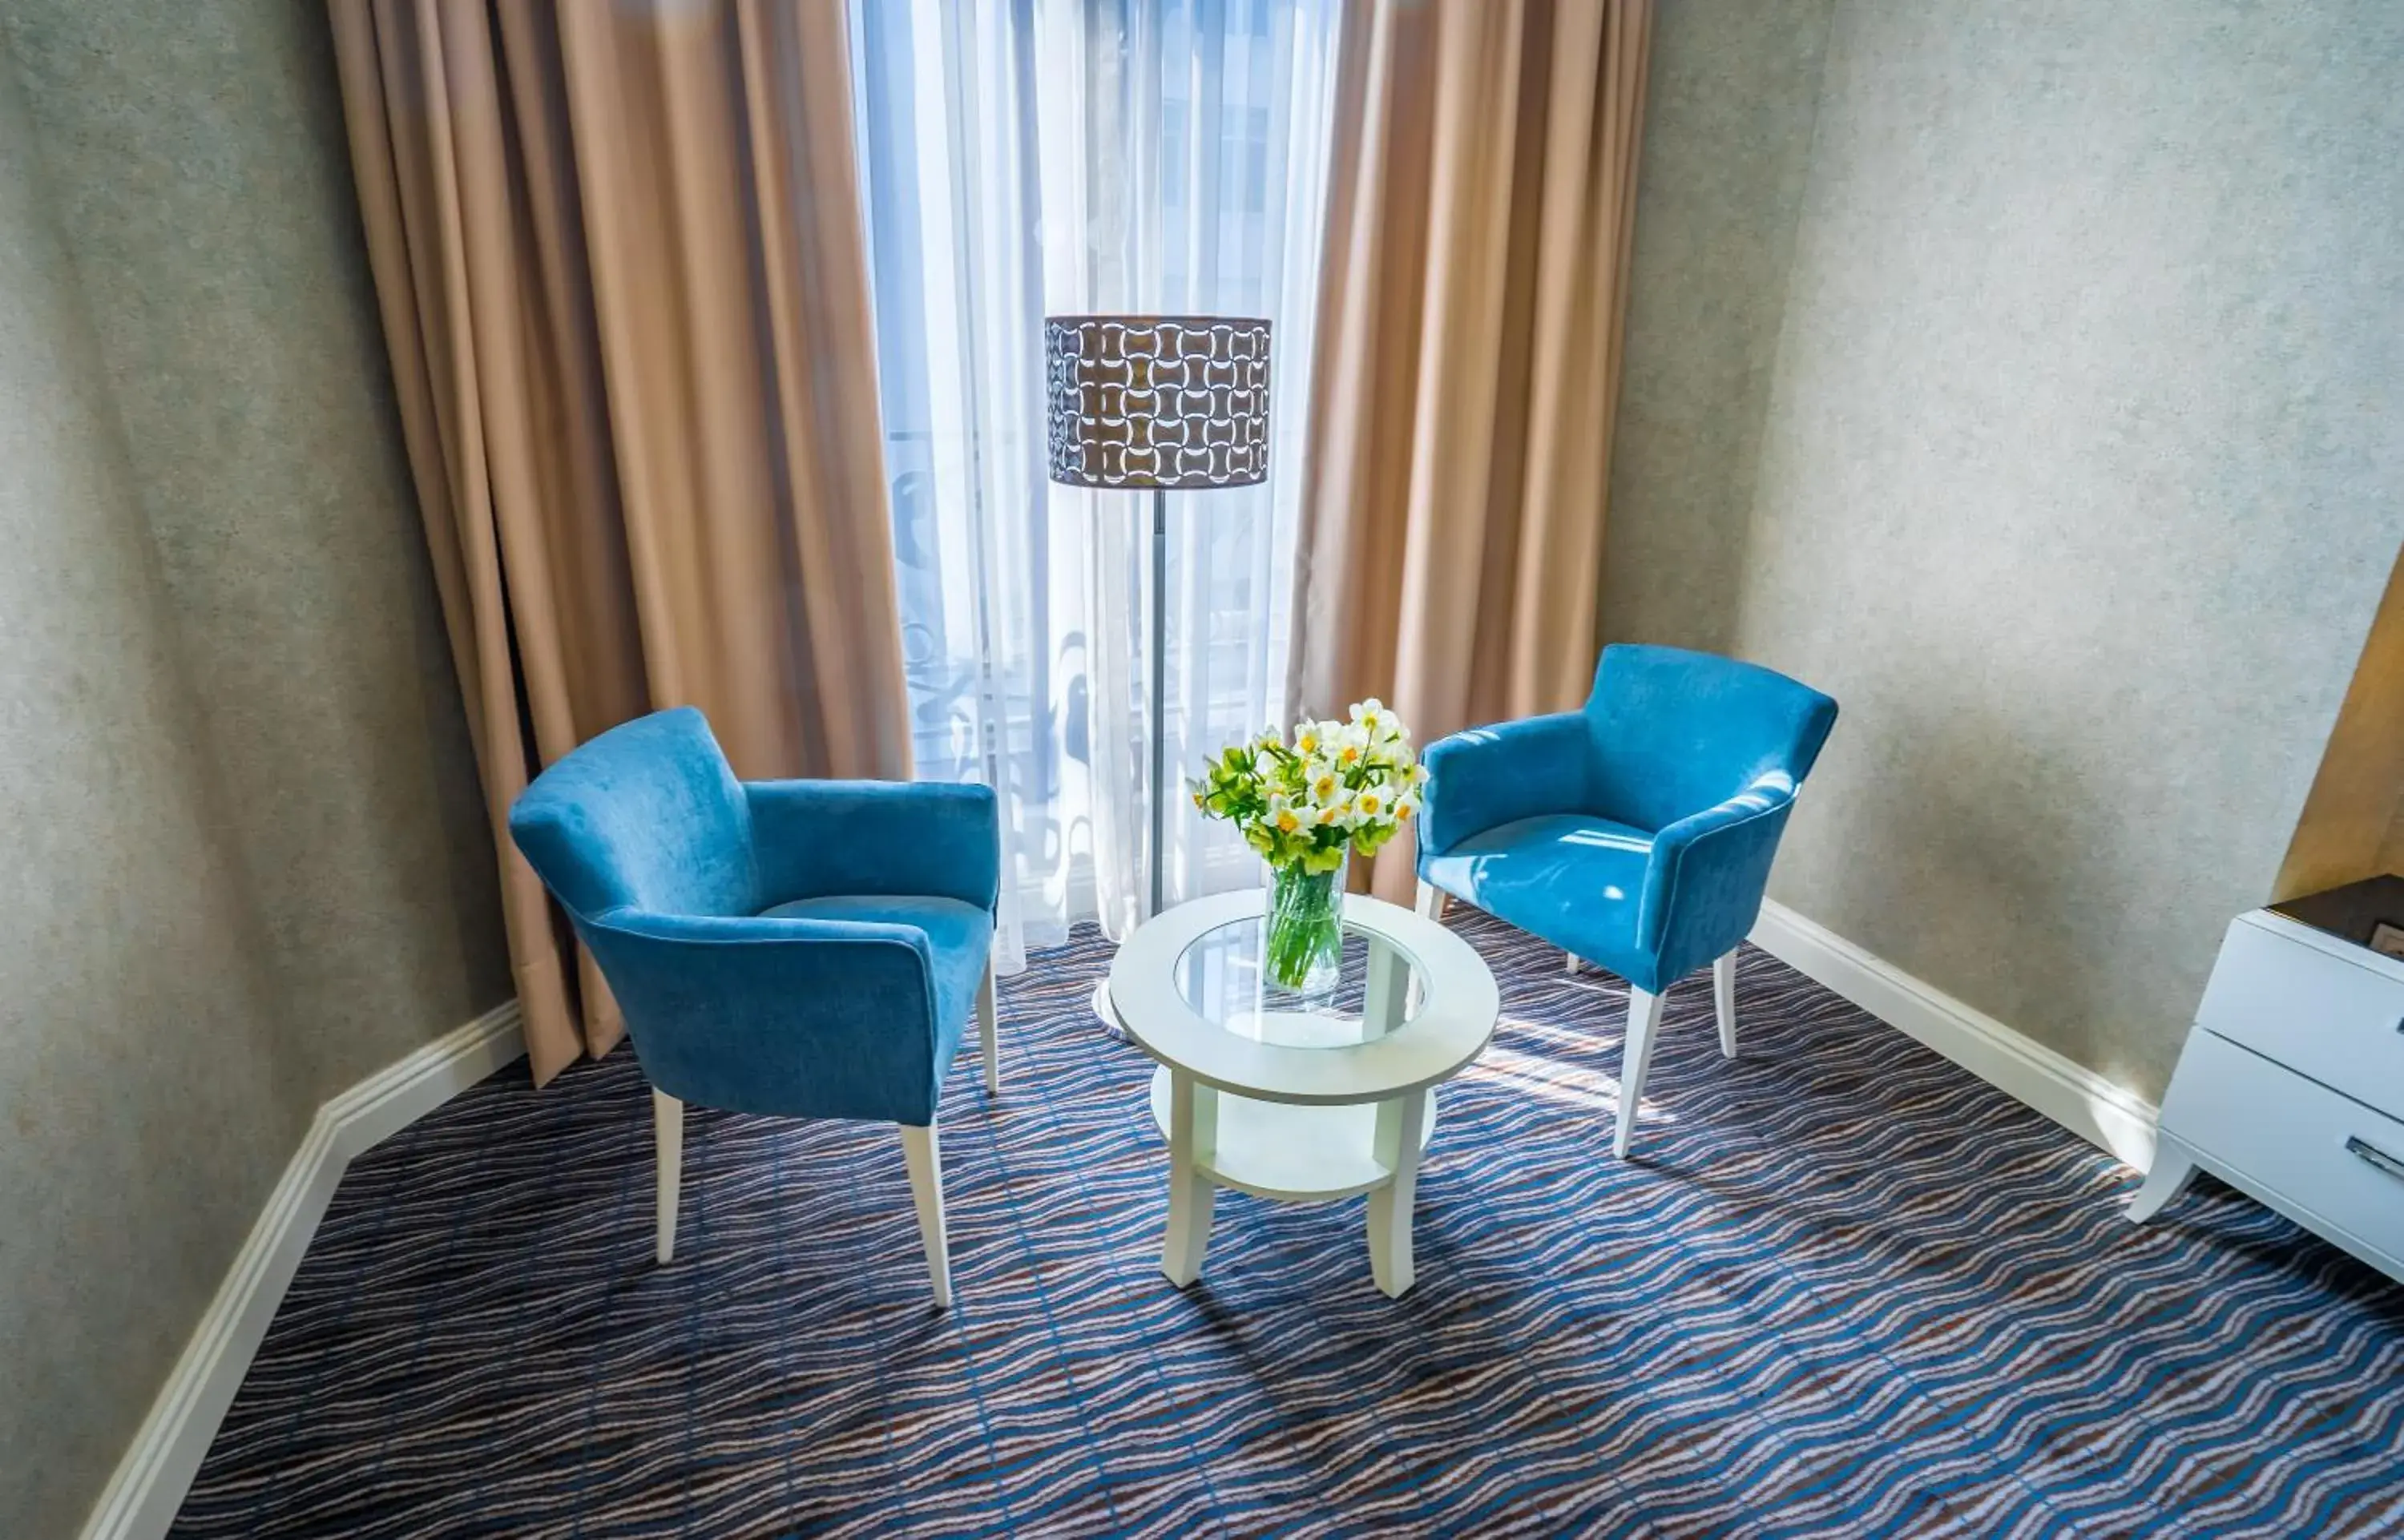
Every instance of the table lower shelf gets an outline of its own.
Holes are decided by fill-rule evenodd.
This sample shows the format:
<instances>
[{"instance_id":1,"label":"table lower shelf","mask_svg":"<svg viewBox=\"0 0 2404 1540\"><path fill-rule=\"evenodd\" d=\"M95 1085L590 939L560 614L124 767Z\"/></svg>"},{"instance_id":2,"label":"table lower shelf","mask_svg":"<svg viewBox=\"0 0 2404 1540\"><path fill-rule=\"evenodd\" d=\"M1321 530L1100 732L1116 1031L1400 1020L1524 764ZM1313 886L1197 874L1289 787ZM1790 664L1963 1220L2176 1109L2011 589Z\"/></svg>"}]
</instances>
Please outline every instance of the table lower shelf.
<instances>
[{"instance_id":1,"label":"table lower shelf","mask_svg":"<svg viewBox=\"0 0 2404 1540\"><path fill-rule=\"evenodd\" d=\"M1383 1186L1392 1179L1392 1167L1376 1157L1377 1102L1333 1106L1298 1105L1257 1100L1208 1087L1196 1087L1198 1095L1217 1098L1216 1134L1209 1148L1196 1152L1201 1169L1214 1183L1280 1200L1317 1200L1339 1198ZM1165 1141L1169 1136L1171 1071L1166 1065L1156 1068L1150 1088L1150 1109ZM1437 1095L1429 1090L1418 1140L1423 1151L1435 1127Z\"/></svg>"}]
</instances>

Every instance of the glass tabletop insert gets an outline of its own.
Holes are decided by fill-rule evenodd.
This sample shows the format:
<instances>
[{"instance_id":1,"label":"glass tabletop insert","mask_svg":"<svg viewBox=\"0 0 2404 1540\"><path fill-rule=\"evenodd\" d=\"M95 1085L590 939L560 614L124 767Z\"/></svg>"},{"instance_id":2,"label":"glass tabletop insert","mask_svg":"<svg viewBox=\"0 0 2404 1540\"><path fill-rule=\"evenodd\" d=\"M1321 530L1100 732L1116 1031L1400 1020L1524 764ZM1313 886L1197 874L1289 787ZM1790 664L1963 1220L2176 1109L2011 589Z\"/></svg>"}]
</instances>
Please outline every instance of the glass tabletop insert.
<instances>
[{"instance_id":1,"label":"glass tabletop insert","mask_svg":"<svg viewBox=\"0 0 2404 1540\"><path fill-rule=\"evenodd\" d=\"M1310 1048L1351 1047L1391 1031L1416 1015L1426 980L1415 959L1382 937L1345 925L1340 970L1333 990L1307 996L1282 987L1270 977L1265 959L1265 919L1254 916L1213 927L1192 941L1178 958L1174 971L1179 996L1203 1019L1233 1034L1284 1046Z\"/></svg>"}]
</instances>

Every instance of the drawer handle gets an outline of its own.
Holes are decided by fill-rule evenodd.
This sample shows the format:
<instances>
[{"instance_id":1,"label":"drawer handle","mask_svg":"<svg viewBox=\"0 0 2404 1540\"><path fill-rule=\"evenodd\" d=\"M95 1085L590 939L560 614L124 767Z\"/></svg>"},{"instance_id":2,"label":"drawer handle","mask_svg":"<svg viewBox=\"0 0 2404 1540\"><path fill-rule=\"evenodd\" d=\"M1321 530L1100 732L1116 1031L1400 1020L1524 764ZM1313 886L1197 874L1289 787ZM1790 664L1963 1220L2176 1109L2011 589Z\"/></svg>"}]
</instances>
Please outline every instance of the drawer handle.
<instances>
[{"instance_id":1,"label":"drawer handle","mask_svg":"<svg viewBox=\"0 0 2404 1540\"><path fill-rule=\"evenodd\" d=\"M2404 1161L2355 1136L2349 1136L2344 1143L2346 1149L2368 1165L2390 1177L2404 1180Z\"/></svg>"}]
</instances>

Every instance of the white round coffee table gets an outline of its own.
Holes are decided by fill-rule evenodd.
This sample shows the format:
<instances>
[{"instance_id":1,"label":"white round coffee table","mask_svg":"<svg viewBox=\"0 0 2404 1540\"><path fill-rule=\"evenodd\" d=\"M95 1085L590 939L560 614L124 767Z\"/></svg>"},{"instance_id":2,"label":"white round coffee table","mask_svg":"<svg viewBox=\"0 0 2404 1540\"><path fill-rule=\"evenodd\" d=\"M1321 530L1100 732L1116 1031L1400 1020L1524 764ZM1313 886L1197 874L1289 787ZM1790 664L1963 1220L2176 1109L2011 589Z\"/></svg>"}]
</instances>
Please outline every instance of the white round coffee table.
<instances>
[{"instance_id":1,"label":"white round coffee table","mask_svg":"<svg viewBox=\"0 0 2404 1540\"><path fill-rule=\"evenodd\" d=\"M1141 925L1120 948L1108 975L1110 1004L1130 1038L1160 1063L1151 1086L1151 1108L1170 1146L1169 1211L1162 1270L1181 1288L1197 1277L1207 1247L1216 1188L1225 1185L1271 1198L1313 1201L1369 1193L1368 1235L1374 1281L1391 1297L1413 1285L1412 1210L1419 1157L1436 1120L1434 1087L1472 1062L1490 1041L1500 1006L1496 983L1476 951L1435 921L1364 895L1346 899L1344 973L1332 1000L1304 1001L1276 987L1263 969L1263 889L1217 894L1177 906Z\"/></svg>"}]
</instances>

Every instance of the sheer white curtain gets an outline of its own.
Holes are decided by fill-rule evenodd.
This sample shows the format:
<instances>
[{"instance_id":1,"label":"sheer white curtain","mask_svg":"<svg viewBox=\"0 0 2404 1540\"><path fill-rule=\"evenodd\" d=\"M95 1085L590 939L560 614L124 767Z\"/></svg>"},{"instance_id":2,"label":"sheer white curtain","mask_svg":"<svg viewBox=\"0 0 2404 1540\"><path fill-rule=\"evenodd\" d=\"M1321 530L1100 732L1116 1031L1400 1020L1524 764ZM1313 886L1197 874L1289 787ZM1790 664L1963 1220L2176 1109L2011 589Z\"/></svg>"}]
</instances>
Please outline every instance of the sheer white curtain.
<instances>
[{"instance_id":1,"label":"sheer white curtain","mask_svg":"<svg viewBox=\"0 0 2404 1540\"><path fill-rule=\"evenodd\" d=\"M1269 722L1283 687L1337 26L1337 0L853 0L854 70L876 312L880 379L917 770L922 778L985 780L1002 792L1005 840L1002 917L1005 970L1087 917L1116 937L1140 917L1145 892L1147 666L1143 597L1149 494L1078 492L1045 479L1041 318L1048 313L1135 312L1266 315L1273 323L1274 455L1263 486L1171 495L1167 719L1172 781L1217 747ZM1257 880L1254 861L1227 828L1201 822L1172 784L1166 884L1171 900Z\"/></svg>"}]
</instances>

